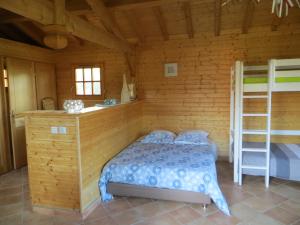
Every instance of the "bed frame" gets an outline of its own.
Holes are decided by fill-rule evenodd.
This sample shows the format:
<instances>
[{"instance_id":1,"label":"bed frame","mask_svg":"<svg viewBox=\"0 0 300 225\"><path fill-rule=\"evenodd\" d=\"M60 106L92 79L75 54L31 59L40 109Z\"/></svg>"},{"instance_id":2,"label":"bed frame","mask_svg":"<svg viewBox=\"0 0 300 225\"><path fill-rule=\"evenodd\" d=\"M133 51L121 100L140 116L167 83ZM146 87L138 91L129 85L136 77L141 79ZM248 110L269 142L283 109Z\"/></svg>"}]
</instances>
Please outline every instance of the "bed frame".
<instances>
[{"instance_id":1,"label":"bed frame","mask_svg":"<svg viewBox=\"0 0 300 225\"><path fill-rule=\"evenodd\" d=\"M153 199L166 200L191 203L203 204L204 210L206 207L206 205L211 203L211 200L209 196L202 193L189 191L160 188L150 187L135 185L120 183L109 182L107 185L107 192L113 195L120 196L149 198Z\"/></svg>"}]
</instances>

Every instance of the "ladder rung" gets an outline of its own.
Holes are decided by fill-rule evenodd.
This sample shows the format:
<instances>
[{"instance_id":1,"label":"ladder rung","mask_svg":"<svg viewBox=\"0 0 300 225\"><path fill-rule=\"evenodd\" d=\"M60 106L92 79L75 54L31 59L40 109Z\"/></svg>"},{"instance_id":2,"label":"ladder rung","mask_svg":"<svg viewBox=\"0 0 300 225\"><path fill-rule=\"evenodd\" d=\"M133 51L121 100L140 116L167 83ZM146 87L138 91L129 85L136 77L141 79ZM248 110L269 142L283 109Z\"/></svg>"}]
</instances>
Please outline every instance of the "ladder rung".
<instances>
[{"instance_id":1,"label":"ladder rung","mask_svg":"<svg viewBox=\"0 0 300 225\"><path fill-rule=\"evenodd\" d=\"M260 117L269 116L269 114L263 113L243 113L245 114L241 114L245 117Z\"/></svg>"},{"instance_id":2,"label":"ladder rung","mask_svg":"<svg viewBox=\"0 0 300 225\"><path fill-rule=\"evenodd\" d=\"M243 133L244 134L248 134L263 135L267 135L268 134L267 130L243 130L242 134Z\"/></svg>"},{"instance_id":3,"label":"ladder rung","mask_svg":"<svg viewBox=\"0 0 300 225\"><path fill-rule=\"evenodd\" d=\"M262 152L266 153L267 151L267 149L265 148L242 148L242 151L245 152Z\"/></svg>"},{"instance_id":4,"label":"ladder rung","mask_svg":"<svg viewBox=\"0 0 300 225\"><path fill-rule=\"evenodd\" d=\"M264 166L258 166L246 165L242 165L241 168L244 169L256 169L265 170L268 169Z\"/></svg>"},{"instance_id":5,"label":"ladder rung","mask_svg":"<svg viewBox=\"0 0 300 225\"><path fill-rule=\"evenodd\" d=\"M268 95L246 95L244 96L243 97L243 98L250 99L255 99L268 98Z\"/></svg>"}]
</instances>

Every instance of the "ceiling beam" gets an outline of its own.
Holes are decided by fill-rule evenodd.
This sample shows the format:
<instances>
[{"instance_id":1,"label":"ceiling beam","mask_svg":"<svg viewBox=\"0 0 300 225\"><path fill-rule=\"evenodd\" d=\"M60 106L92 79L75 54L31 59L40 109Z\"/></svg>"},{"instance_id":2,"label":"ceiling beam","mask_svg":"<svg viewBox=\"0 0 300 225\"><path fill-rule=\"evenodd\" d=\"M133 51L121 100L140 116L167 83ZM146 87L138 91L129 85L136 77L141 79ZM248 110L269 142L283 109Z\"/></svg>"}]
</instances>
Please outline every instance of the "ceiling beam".
<instances>
[{"instance_id":1,"label":"ceiling beam","mask_svg":"<svg viewBox=\"0 0 300 225\"><path fill-rule=\"evenodd\" d=\"M152 8L154 14L156 18L160 28L161 33L165 41L169 40L169 36L165 20L162 13L160 6L156 6Z\"/></svg>"},{"instance_id":2,"label":"ceiling beam","mask_svg":"<svg viewBox=\"0 0 300 225\"><path fill-rule=\"evenodd\" d=\"M64 25L65 23L65 0L54 0L54 24L60 25Z\"/></svg>"},{"instance_id":3,"label":"ceiling beam","mask_svg":"<svg viewBox=\"0 0 300 225\"><path fill-rule=\"evenodd\" d=\"M66 31L80 38L100 45L109 48L124 51L131 51L131 46L127 42L122 40L118 38L114 35L107 32L70 13L65 10L65 27ZM53 2L42 0L16 0L10 1L4 0L0 0L0 8L2 8L45 25L49 25L54 24L55 20L54 6Z\"/></svg>"},{"instance_id":4,"label":"ceiling beam","mask_svg":"<svg viewBox=\"0 0 300 225\"><path fill-rule=\"evenodd\" d=\"M190 39L194 37L194 32L192 19L190 3L188 2L184 2L182 6L185 18L187 31L188 35Z\"/></svg>"},{"instance_id":5,"label":"ceiling beam","mask_svg":"<svg viewBox=\"0 0 300 225\"><path fill-rule=\"evenodd\" d=\"M86 1L89 5L94 13L98 16L106 28L106 29L110 31L118 37L124 40L125 40L118 27L112 17L110 13L107 9L102 0L86 0Z\"/></svg>"},{"instance_id":6,"label":"ceiling beam","mask_svg":"<svg viewBox=\"0 0 300 225\"><path fill-rule=\"evenodd\" d=\"M130 25L133 29L136 34L137 37L140 43L144 43L145 41L145 37L143 33L140 28L140 25L138 24L138 20L136 16L134 11L124 11L124 13L126 16Z\"/></svg>"},{"instance_id":7,"label":"ceiling beam","mask_svg":"<svg viewBox=\"0 0 300 225\"><path fill-rule=\"evenodd\" d=\"M24 33L28 36L33 40L42 46L44 46L43 39L43 34L38 32L34 27L30 26L28 25L30 24L24 23L14 23L15 26Z\"/></svg>"},{"instance_id":8,"label":"ceiling beam","mask_svg":"<svg viewBox=\"0 0 300 225\"><path fill-rule=\"evenodd\" d=\"M109 0L108 2L107 0L106 6L114 10L127 10L140 9L151 8L156 6L160 6L162 5L176 3L190 1L188 0Z\"/></svg>"},{"instance_id":9,"label":"ceiling beam","mask_svg":"<svg viewBox=\"0 0 300 225\"><path fill-rule=\"evenodd\" d=\"M254 1L252 0L247 0L245 7L244 17L243 19L242 30L242 34L246 34L248 33L248 29L249 29L252 23L253 19L254 12L255 8Z\"/></svg>"},{"instance_id":10,"label":"ceiling beam","mask_svg":"<svg viewBox=\"0 0 300 225\"><path fill-rule=\"evenodd\" d=\"M18 16L18 17L13 16L15 17L10 16L8 17L4 17L4 18L2 17L0 21L0 24L16 23L20 22L29 21L29 19L22 17Z\"/></svg>"},{"instance_id":11,"label":"ceiling beam","mask_svg":"<svg viewBox=\"0 0 300 225\"><path fill-rule=\"evenodd\" d=\"M219 36L220 35L221 27L221 14L222 10L221 5L222 1L220 0L215 0L214 14L215 12L214 18L215 36Z\"/></svg>"}]
</instances>

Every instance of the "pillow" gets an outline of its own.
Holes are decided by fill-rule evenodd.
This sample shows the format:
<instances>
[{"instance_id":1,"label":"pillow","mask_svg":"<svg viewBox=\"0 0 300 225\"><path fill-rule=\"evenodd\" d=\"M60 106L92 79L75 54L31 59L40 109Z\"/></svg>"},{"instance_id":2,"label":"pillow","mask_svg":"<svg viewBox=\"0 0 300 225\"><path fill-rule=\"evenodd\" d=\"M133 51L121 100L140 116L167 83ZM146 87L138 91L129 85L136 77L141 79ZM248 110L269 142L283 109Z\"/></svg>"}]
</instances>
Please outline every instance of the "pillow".
<instances>
[{"instance_id":1,"label":"pillow","mask_svg":"<svg viewBox=\"0 0 300 225\"><path fill-rule=\"evenodd\" d=\"M188 144L201 145L205 145L209 144L208 135L208 133L204 131L200 130L192 130L190 131L185 131L178 134L174 141L175 144Z\"/></svg>"},{"instance_id":2,"label":"pillow","mask_svg":"<svg viewBox=\"0 0 300 225\"><path fill-rule=\"evenodd\" d=\"M173 132L168 131L164 130L155 130L157 131L153 131L149 134L144 137L141 141L141 143L155 143L159 144L168 143L173 143L176 136Z\"/></svg>"}]
</instances>

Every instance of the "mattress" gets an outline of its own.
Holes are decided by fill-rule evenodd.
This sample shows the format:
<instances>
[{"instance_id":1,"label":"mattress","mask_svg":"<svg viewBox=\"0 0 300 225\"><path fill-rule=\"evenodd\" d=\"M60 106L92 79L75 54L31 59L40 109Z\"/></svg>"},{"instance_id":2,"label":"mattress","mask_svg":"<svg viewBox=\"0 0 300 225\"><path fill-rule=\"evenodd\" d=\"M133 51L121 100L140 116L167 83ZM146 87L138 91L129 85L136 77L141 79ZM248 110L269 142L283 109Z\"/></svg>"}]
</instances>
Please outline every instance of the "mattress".
<instances>
[{"instance_id":1,"label":"mattress","mask_svg":"<svg viewBox=\"0 0 300 225\"><path fill-rule=\"evenodd\" d=\"M287 144L271 143L270 162L270 176L288 180L300 181L300 144ZM245 152L243 158L243 164L259 166L265 166L265 153L249 152ZM263 176L265 175L265 170L249 169L243 169L243 174ZM243 147L250 148L263 148L266 143L256 142L245 142Z\"/></svg>"},{"instance_id":2,"label":"mattress","mask_svg":"<svg viewBox=\"0 0 300 225\"><path fill-rule=\"evenodd\" d=\"M112 182L139 185L149 187L154 187L189 191L200 192L210 196L220 210L224 212L226 215L230 215L228 205L218 185L215 162L216 156L216 146L212 144L201 146L192 145L158 144L136 142L129 146L107 163L102 172L99 181L99 187L103 201L109 201L114 197L106 191L106 186L108 182Z\"/></svg>"}]
</instances>

